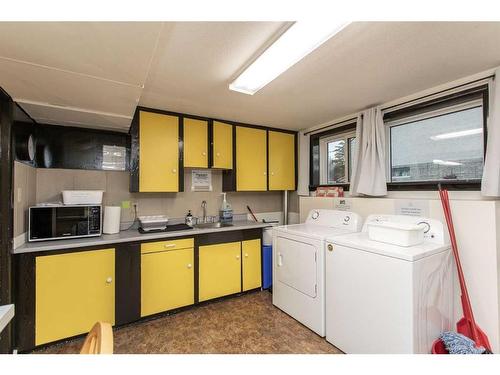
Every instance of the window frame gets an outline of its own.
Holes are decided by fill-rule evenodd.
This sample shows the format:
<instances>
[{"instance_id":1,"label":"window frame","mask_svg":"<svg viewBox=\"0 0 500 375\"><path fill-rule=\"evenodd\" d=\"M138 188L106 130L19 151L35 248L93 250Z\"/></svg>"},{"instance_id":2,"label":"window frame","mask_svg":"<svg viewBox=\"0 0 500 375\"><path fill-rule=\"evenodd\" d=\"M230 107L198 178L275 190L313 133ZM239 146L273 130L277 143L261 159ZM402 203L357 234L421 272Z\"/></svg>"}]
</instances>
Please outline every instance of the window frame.
<instances>
[{"instance_id":1,"label":"window frame","mask_svg":"<svg viewBox=\"0 0 500 375\"><path fill-rule=\"evenodd\" d=\"M445 181L449 183L452 182L458 182L475 183L480 182L480 179L460 180L432 180L410 181L406 182L402 181L393 181L392 170L393 161L392 148L392 129L398 127L407 125L416 122L443 116L468 110L484 106L481 98L470 101L414 115L390 121L385 122L385 136L387 141L386 154L386 180L388 184L401 184L424 183L431 184ZM483 152L485 149L485 142L483 138ZM485 131L484 120L483 118L483 132ZM483 156L483 163L484 161L484 154Z\"/></svg>"},{"instance_id":2,"label":"window frame","mask_svg":"<svg viewBox=\"0 0 500 375\"><path fill-rule=\"evenodd\" d=\"M309 191L314 191L317 187L326 186L339 186L343 187L344 191L349 191L349 183L330 184L330 185L321 183L320 172L321 167L320 146L320 139L322 138L338 136L342 134L356 134L356 118L347 120L337 124L330 129L320 132L314 133L310 135L309 154Z\"/></svg>"},{"instance_id":3,"label":"window frame","mask_svg":"<svg viewBox=\"0 0 500 375\"><path fill-rule=\"evenodd\" d=\"M384 114L384 124L386 127L386 140L387 144L386 167L387 191L408 191L419 190L430 191L437 190L438 183L450 190L458 190L477 191L481 189L481 179L465 180L445 180L397 182L391 182L392 177L391 168L392 163L391 146L390 125L394 126L398 126L415 121L420 117L422 119L435 117L449 113L458 112L458 108L462 108L462 110L473 108L469 103L482 103L474 107L482 106L483 112L483 158L486 156L489 103L488 83L478 86L420 103L398 110L391 112L386 111Z\"/></svg>"},{"instance_id":4,"label":"window frame","mask_svg":"<svg viewBox=\"0 0 500 375\"><path fill-rule=\"evenodd\" d=\"M350 154L351 148L349 140L356 137L356 131L354 130L340 132L329 136L320 137L319 142L319 149L320 167L319 171L320 177L320 184L323 186L338 186L348 184L350 183L349 169L350 159ZM345 164L344 167L345 178L345 182L342 182L330 184L328 182L328 164L327 166L328 158L328 143L342 140L345 142L344 157Z\"/></svg>"}]
</instances>

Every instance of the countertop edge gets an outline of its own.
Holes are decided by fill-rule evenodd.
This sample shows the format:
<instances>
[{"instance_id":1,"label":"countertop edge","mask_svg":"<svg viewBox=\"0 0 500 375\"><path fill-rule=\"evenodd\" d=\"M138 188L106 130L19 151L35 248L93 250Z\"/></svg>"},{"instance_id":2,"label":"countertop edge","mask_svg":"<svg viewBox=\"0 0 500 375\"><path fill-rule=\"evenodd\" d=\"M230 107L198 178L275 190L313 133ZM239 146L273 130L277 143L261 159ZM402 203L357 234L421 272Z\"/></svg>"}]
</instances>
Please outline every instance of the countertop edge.
<instances>
[{"instance_id":1,"label":"countertop edge","mask_svg":"<svg viewBox=\"0 0 500 375\"><path fill-rule=\"evenodd\" d=\"M262 228L271 227L273 224L265 223L245 222L234 222L234 226L219 228L196 229L185 231L177 231L146 234L141 234L136 230L125 231L114 235L103 235L100 237L90 237L82 239L73 239L50 241L30 242L26 243L11 251L12 255L40 252L62 250L66 250L85 247L90 247L122 243L143 241L176 237L186 237L217 232L221 232Z\"/></svg>"}]
</instances>

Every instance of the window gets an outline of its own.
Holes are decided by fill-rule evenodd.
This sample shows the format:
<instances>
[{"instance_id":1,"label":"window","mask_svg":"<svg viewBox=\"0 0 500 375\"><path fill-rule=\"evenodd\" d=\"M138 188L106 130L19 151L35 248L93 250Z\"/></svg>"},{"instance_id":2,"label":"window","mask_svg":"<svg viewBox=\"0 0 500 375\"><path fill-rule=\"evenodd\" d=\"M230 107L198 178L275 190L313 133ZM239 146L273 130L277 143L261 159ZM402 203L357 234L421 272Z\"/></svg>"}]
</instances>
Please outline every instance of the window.
<instances>
[{"instance_id":1,"label":"window","mask_svg":"<svg viewBox=\"0 0 500 375\"><path fill-rule=\"evenodd\" d=\"M479 181L482 175L484 151L483 116L482 100L475 100L469 102L407 117L391 122L387 122L390 141L388 175L391 182L419 182L448 180L459 181Z\"/></svg>"},{"instance_id":2,"label":"window","mask_svg":"<svg viewBox=\"0 0 500 375\"><path fill-rule=\"evenodd\" d=\"M437 180L449 186L457 185L466 189L479 189L483 171L486 133L486 121L488 110L488 85L482 83L477 85L470 85L427 96L385 109L384 122L386 129L386 157L388 190L396 190L435 189ZM337 124L328 130L310 134L310 186L311 190L321 185L349 184L358 143L356 137L356 117Z\"/></svg>"},{"instance_id":3,"label":"window","mask_svg":"<svg viewBox=\"0 0 500 375\"><path fill-rule=\"evenodd\" d=\"M326 137L320 138L320 178L321 184L326 185L345 184L349 182L351 173L351 166L353 158L355 145L355 139L353 131L347 133L334 135Z\"/></svg>"}]
</instances>

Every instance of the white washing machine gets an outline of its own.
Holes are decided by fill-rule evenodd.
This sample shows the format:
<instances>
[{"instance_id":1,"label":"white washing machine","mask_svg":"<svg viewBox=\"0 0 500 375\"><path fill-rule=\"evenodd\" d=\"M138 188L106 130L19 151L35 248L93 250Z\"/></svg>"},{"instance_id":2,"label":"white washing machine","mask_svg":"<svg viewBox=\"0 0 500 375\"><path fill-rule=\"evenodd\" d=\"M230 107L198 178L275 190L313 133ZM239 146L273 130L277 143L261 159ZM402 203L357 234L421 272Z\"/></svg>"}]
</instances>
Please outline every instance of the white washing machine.
<instances>
[{"instance_id":1,"label":"white washing machine","mask_svg":"<svg viewBox=\"0 0 500 375\"><path fill-rule=\"evenodd\" d=\"M440 221L426 218L395 215L370 215L365 222L362 232L328 239L326 257L326 340L345 352L362 354L375 353L430 353L432 343L440 333L453 327L453 279L454 271L450 246L445 242L443 225ZM428 228L424 235L424 242L419 245L406 247L373 241L368 238L367 225L373 221L413 224L428 223Z\"/></svg>"},{"instance_id":2,"label":"white washing machine","mask_svg":"<svg viewBox=\"0 0 500 375\"><path fill-rule=\"evenodd\" d=\"M361 230L362 220L356 213L324 209L317 209L310 212L304 224L287 225L273 228L273 304L321 336L325 336L324 257L325 251L325 238L343 235Z\"/></svg>"}]
</instances>

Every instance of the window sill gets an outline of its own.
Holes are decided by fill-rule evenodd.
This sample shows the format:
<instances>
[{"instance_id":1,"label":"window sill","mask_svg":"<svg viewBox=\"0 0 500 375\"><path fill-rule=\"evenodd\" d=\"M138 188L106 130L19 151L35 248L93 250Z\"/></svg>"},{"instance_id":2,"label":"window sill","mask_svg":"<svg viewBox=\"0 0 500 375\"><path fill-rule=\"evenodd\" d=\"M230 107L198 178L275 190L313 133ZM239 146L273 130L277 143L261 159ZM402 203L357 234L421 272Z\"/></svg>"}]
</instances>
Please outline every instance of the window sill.
<instances>
[{"instance_id":1,"label":"window sill","mask_svg":"<svg viewBox=\"0 0 500 375\"><path fill-rule=\"evenodd\" d=\"M346 184L327 184L313 185L309 185L309 191L314 191L319 187L342 187L343 189L343 191L349 191L350 185L349 183L344 183Z\"/></svg>"},{"instance_id":2,"label":"window sill","mask_svg":"<svg viewBox=\"0 0 500 375\"><path fill-rule=\"evenodd\" d=\"M437 191L440 183L442 187L451 190L477 191L481 189L481 181L479 180L458 181L446 180L442 180L440 181L433 181L411 182L393 182L387 183L387 191L409 191L413 190L428 191Z\"/></svg>"},{"instance_id":3,"label":"window sill","mask_svg":"<svg viewBox=\"0 0 500 375\"><path fill-rule=\"evenodd\" d=\"M428 182L430 181L416 182L393 182L387 183L387 191L437 191L439 182L443 188L452 191L479 191L481 188L481 180L458 181L442 180L440 181L436 181ZM309 186L309 191L315 191L317 187L343 187L343 191L349 191L350 185L348 184L318 185Z\"/></svg>"}]
</instances>

